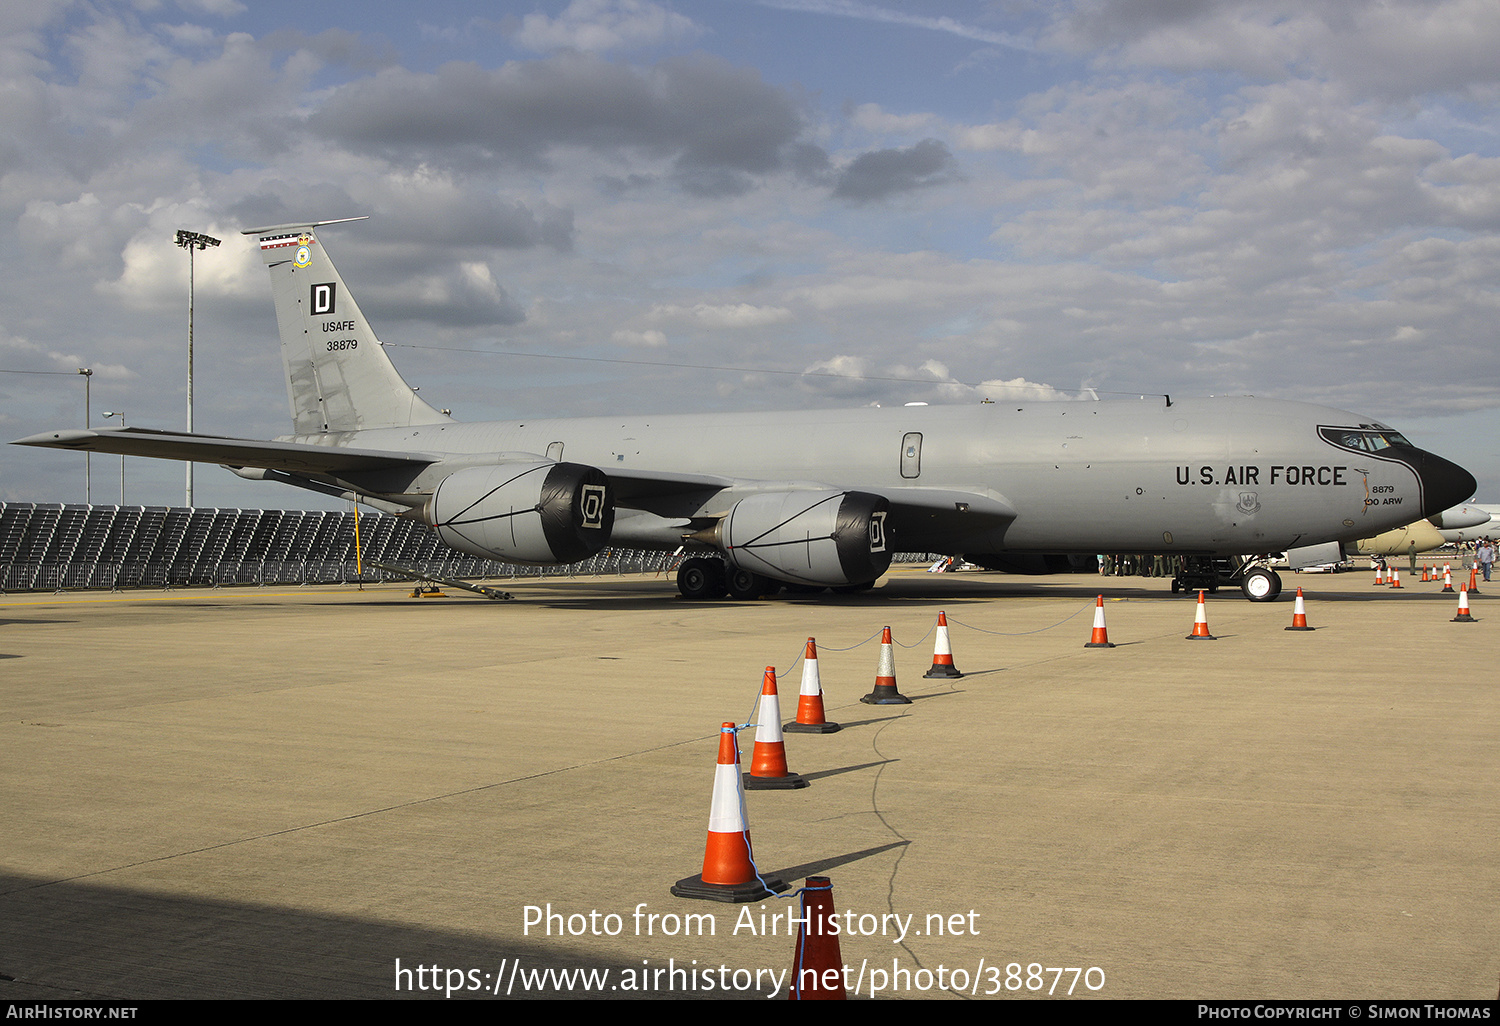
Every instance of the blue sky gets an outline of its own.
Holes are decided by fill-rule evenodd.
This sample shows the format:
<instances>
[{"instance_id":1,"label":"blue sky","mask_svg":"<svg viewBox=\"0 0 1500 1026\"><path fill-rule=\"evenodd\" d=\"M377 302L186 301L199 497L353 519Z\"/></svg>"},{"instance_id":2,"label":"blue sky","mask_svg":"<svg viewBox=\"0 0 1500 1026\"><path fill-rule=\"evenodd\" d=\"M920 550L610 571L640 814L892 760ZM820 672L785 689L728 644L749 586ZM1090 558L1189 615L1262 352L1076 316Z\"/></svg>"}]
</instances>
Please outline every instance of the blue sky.
<instances>
[{"instance_id":1,"label":"blue sky","mask_svg":"<svg viewBox=\"0 0 1500 1026\"><path fill-rule=\"evenodd\" d=\"M1389 422L1477 474L1483 500L1500 496L1500 356L1494 342L1500 261L1500 5L1474 0L1273 3L1226 0L881 3L834 0L361 4L162 0L148 3L27 3L0 13L0 425L11 438L83 421L80 367L92 367L92 414L122 411L131 425L180 429L184 417L186 257L171 241L180 226L225 239L197 261L196 429L259 438L290 430L267 277L242 229L281 220L372 215L321 235L406 377L464 420L680 409L749 409L1108 393L1253 394L1325 403ZM82 457L0 446L0 499L82 501ZM196 499L203 505L292 506L311 497L200 468ZM181 469L139 460L126 463L127 502L180 503ZM95 499L117 498L117 460L95 459Z\"/></svg>"}]
</instances>

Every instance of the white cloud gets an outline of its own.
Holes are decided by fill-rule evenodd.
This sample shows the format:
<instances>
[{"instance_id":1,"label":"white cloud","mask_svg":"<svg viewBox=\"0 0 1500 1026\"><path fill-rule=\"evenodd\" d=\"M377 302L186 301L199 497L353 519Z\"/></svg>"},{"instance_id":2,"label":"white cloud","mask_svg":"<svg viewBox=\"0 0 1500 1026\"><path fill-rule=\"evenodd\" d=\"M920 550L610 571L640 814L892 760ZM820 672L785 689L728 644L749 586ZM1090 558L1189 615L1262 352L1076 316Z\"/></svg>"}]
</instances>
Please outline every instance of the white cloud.
<instances>
[{"instance_id":1,"label":"white cloud","mask_svg":"<svg viewBox=\"0 0 1500 1026\"><path fill-rule=\"evenodd\" d=\"M612 341L623 345L656 348L667 346L668 339L662 331L655 329L638 330L620 329L611 333L610 337Z\"/></svg>"},{"instance_id":2,"label":"white cloud","mask_svg":"<svg viewBox=\"0 0 1500 1026\"><path fill-rule=\"evenodd\" d=\"M176 0L186 10L198 10L205 13L221 17L229 17L242 13L248 8L237 0Z\"/></svg>"},{"instance_id":3,"label":"white cloud","mask_svg":"<svg viewBox=\"0 0 1500 1026\"><path fill-rule=\"evenodd\" d=\"M1299 78L1343 81L1366 95L1400 98L1435 91L1460 91L1494 84L1500 76L1500 8L1487 0L1405 0L1352 4L1338 0L1221 0L1215 3L1143 5L1125 0L1092 0L1061 9L1047 37L1048 45L1097 56L1110 67L1164 68L1182 72L1233 71L1262 82Z\"/></svg>"},{"instance_id":4,"label":"white cloud","mask_svg":"<svg viewBox=\"0 0 1500 1026\"><path fill-rule=\"evenodd\" d=\"M209 302L237 296L245 299L259 294L263 288L263 265L255 251L244 244L236 228L217 225L198 210L162 207L146 216L149 224L126 241L120 254L122 268L117 278L97 282L96 292L137 310L161 312L182 310L188 294L189 258L186 249L175 245L176 231L183 227L221 240L220 246L194 251L192 257L195 300Z\"/></svg>"},{"instance_id":5,"label":"white cloud","mask_svg":"<svg viewBox=\"0 0 1500 1026\"><path fill-rule=\"evenodd\" d=\"M214 31L206 26L185 23L178 25L165 25L160 28L161 32L168 36L171 42L179 46L205 47L215 42L218 38Z\"/></svg>"},{"instance_id":6,"label":"white cloud","mask_svg":"<svg viewBox=\"0 0 1500 1026\"><path fill-rule=\"evenodd\" d=\"M575 0L555 19L539 12L523 16L514 35L515 42L527 49L543 53L566 49L595 53L690 41L701 35L702 29L689 18L647 0Z\"/></svg>"},{"instance_id":7,"label":"white cloud","mask_svg":"<svg viewBox=\"0 0 1500 1026\"><path fill-rule=\"evenodd\" d=\"M904 134L924 132L936 124L938 119L930 112L917 112L905 114L896 114L885 111L879 104L868 103L855 106L849 114L850 123L866 131L882 135L893 134Z\"/></svg>"},{"instance_id":8,"label":"white cloud","mask_svg":"<svg viewBox=\"0 0 1500 1026\"><path fill-rule=\"evenodd\" d=\"M969 388L971 393L996 402L1015 400L1042 401L1055 401L1076 398L1046 384L1029 381L1022 376L1011 379L995 379L987 380Z\"/></svg>"},{"instance_id":9,"label":"white cloud","mask_svg":"<svg viewBox=\"0 0 1500 1026\"><path fill-rule=\"evenodd\" d=\"M747 303L731 304L717 304L699 303L690 307L675 305L656 305L651 310L651 318L670 322L689 323L706 328L725 328L760 327L768 325L787 323L793 319L793 312L783 307L762 307Z\"/></svg>"}]
</instances>

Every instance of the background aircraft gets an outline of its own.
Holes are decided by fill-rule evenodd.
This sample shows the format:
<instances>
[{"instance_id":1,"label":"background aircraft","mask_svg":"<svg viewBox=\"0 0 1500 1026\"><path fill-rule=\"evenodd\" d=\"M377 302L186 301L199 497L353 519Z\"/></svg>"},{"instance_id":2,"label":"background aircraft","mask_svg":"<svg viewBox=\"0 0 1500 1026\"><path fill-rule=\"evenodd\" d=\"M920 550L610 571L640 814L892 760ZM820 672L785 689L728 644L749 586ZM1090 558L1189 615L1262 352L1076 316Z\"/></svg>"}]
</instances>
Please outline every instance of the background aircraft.
<instances>
[{"instance_id":1,"label":"background aircraft","mask_svg":"<svg viewBox=\"0 0 1500 1026\"><path fill-rule=\"evenodd\" d=\"M1368 418L1326 407L1251 398L987 404L741 414L676 414L463 424L425 403L398 374L314 232L329 220L250 229L271 272L294 433L271 442L139 429L53 431L19 440L21 444L220 463L241 474L355 499L426 522L451 547L485 557L536 564L574 563L607 545L694 550L678 572L679 589L690 598L757 597L787 586L803 590L867 588L886 570L893 549L964 555L981 566L1044 569L1057 554L1162 553L1187 557L1179 585L1218 581L1214 560L1246 552L1290 551L1294 566L1339 557L1340 542L1384 531L1451 506L1476 488L1472 475ZM1247 597L1275 599L1281 579L1261 565L1241 574Z\"/></svg>"},{"instance_id":2,"label":"background aircraft","mask_svg":"<svg viewBox=\"0 0 1500 1026\"><path fill-rule=\"evenodd\" d=\"M1469 503L1460 509L1474 519L1471 523L1460 523L1452 520L1445 515L1442 521L1437 525L1440 534L1446 542L1453 543L1459 542L1472 543L1486 537L1493 539L1500 537L1500 505L1484 505Z\"/></svg>"},{"instance_id":3,"label":"background aircraft","mask_svg":"<svg viewBox=\"0 0 1500 1026\"><path fill-rule=\"evenodd\" d=\"M1434 550L1446 544L1462 541L1472 542L1482 537L1492 537L1498 532L1492 516L1500 507L1483 507L1471 502L1453 507L1435 515L1373 537L1356 540L1351 549L1361 555L1376 556L1405 555L1414 551L1419 553Z\"/></svg>"}]
</instances>

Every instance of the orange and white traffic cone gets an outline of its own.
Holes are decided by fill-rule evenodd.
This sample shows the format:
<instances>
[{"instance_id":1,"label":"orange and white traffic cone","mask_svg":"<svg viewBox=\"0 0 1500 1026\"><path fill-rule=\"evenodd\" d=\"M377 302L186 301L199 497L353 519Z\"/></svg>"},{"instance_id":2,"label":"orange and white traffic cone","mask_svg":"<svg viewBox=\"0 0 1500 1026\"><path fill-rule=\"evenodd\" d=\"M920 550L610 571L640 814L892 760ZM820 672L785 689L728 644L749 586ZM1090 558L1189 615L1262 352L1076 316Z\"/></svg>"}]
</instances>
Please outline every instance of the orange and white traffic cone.
<instances>
[{"instance_id":1,"label":"orange and white traffic cone","mask_svg":"<svg viewBox=\"0 0 1500 1026\"><path fill-rule=\"evenodd\" d=\"M1449 622L1477 622L1470 613L1468 601L1468 593L1466 589L1461 589L1459 593L1459 601L1457 615Z\"/></svg>"},{"instance_id":2,"label":"orange and white traffic cone","mask_svg":"<svg viewBox=\"0 0 1500 1026\"><path fill-rule=\"evenodd\" d=\"M1452 585L1451 567L1445 563L1443 575L1444 586L1440 593L1451 593L1455 590Z\"/></svg>"},{"instance_id":3,"label":"orange and white traffic cone","mask_svg":"<svg viewBox=\"0 0 1500 1026\"><path fill-rule=\"evenodd\" d=\"M891 630L887 625L883 630L880 654L877 669L876 680L873 691L859 700L864 704L881 705L910 704L911 700L899 692L895 672Z\"/></svg>"},{"instance_id":4,"label":"orange and white traffic cone","mask_svg":"<svg viewBox=\"0 0 1500 1026\"><path fill-rule=\"evenodd\" d=\"M924 678L960 678L965 676L956 669L953 659L947 622L944 611L939 611L936 631L933 663L929 671L924 674Z\"/></svg>"},{"instance_id":5,"label":"orange and white traffic cone","mask_svg":"<svg viewBox=\"0 0 1500 1026\"><path fill-rule=\"evenodd\" d=\"M702 874L680 880L669 889L674 896L737 903L759 900L786 889L785 883L775 877L759 875L754 865L742 787L735 724L726 722L722 725Z\"/></svg>"},{"instance_id":6,"label":"orange and white traffic cone","mask_svg":"<svg viewBox=\"0 0 1500 1026\"><path fill-rule=\"evenodd\" d=\"M1375 570L1375 577L1373 583L1376 586L1384 586L1386 582L1384 578L1384 567L1377 563Z\"/></svg>"},{"instance_id":7,"label":"orange and white traffic cone","mask_svg":"<svg viewBox=\"0 0 1500 1026\"><path fill-rule=\"evenodd\" d=\"M1110 648L1115 647L1108 639L1105 621L1105 613L1102 595L1097 597L1093 627L1090 641L1086 643L1084 647Z\"/></svg>"},{"instance_id":8,"label":"orange and white traffic cone","mask_svg":"<svg viewBox=\"0 0 1500 1026\"><path fill-rule=\"evenodd\" d=\"M1316 629L1308 626L1303 591L1302 587L1298 587L1295 600L1293 617L1291 626L1284 629L1288 631L1311 631Z\"/></svg>"},{"instance_id":9,"label":"orange and white traffic cone","mask_svg":"<svg viewBox=\"0 0 1500 1026\"><path fill-rule=\"evenodd\" d=\"M1191 634L1187 636L1187 640L1218 640L1209 631L1206 617L1205 592L1200 590L1198 599L1194 625Z\"/></svg>"},{"instance_id":10,"label":"orange and white traffic cone","mask_svg":"<svg viewBox=\"0 0 1500 1026\"><path fill-rule=\"evenodd\" d=\"M1432 578L1429 575L1429 567L1424 564L1422 568L1422 575L1420 579L1421 584L1430 582Z\"/></svg>"},{"instance_id":11,"label":"orange and white traffic cone","mask_svg":"<svg viewBox=\"0 0 1500 1026\"><path fill-rule=\"evenodd\" d=\"M1478 587L1478 567L1471 567L1468 588L1469 594L1480 594L1480 590Z\"/></svg>"},{"instance_id":12,"label":"orange and white traffic cone","mask_svg":"<svg viewBox=\"0 0 1500 1026\"><path fill-rule=\"evenodd\" d=\"M810 782L801 776L788 771L785 748L780 720L779 697L774 666L767 666L765 671L757 718L758 724L750 771L744 774L744 787L753 790L776 789L797 789L809 786Z\"/></svg>"},{"instance_id":13,"label":"orange and white traffic cone","mask_svg":"<svg viewBox=\"0 0 1500 1026\"><path fill-rule=\"evenodd\" d=\"M1392 565L1391 570L1390 587L1394 589L1398 589L1402 588L1400 581L1398 568Z\"/></svg>"},{"instance_id":14,"label":"orange and white traffic cone","mask_svg":"<svg viewBox=\"0 0 1500 1026\"><path fill-rule=\"evenodd\" d=\"M784 732L825 734L841 730L841 724L826 721L818 664L815 638L808 638L803 661L803 669L796 721L783 725Z\"/></svg>"},{"instance_id":15,"label":"orange and white traffic cone","mask_svg":"<svg viewBox=\"0 0 1500 1026\"><path fill-rule=\"evenodd\" d=\"M787 996L792 1000L847 1000L844 982L844 970L839 941L839 927L829 877L807 877L801 893L802 911Z\"/></svg>"}]
</instances>

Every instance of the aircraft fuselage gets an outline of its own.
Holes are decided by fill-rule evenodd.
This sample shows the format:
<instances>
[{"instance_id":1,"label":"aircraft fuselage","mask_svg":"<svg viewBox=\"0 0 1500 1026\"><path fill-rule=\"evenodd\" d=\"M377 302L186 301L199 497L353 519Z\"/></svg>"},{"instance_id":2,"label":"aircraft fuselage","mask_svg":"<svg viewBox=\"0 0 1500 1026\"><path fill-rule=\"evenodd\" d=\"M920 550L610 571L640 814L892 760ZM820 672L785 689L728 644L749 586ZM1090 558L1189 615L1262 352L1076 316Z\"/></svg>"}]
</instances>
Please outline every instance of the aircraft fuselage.
<instances>
[{"instance_id":1,"label":"aircraft fuselage","mask_svg":"<svg viewBox=\"0 0 1500 1026\"><path fill-rule=\"evenodd\" d=\"M722 488L691 488L632 504L665 519L717 516L758 485L785 491L789 482L874 492L895 499L905 490L950 489L989 496L1015 512L1005 523L989 517L967 529L959 512L893 513L893 542L903 550L942 552L1167 552L1229 554L1278 550L1373 534L1409 522L1425 508L1444 507L1447 495L1425 496L1421 450L1390 447L1382 454L1341 449L1319 433L1321 428L1370 425L1354 414L1314 405L1245 398L1178 400L1169 405L1160 397L1131 401L1028 402L733 414L678 414L463 424L455 422L351 433L343 443L359 448L425 451L445 458L420 473L397 480L368 476L364 483L380 491L424 494L458 465L491 463L497 455L525 453L598 467L608 476L700 475L733 479ZM657 544L676 547L682 533L666 529Z\"/></svg>"}]
</instances>

